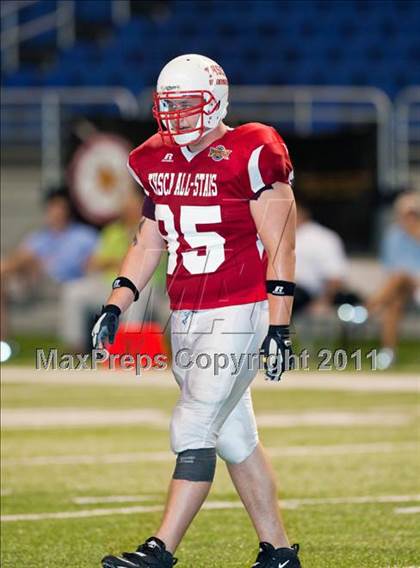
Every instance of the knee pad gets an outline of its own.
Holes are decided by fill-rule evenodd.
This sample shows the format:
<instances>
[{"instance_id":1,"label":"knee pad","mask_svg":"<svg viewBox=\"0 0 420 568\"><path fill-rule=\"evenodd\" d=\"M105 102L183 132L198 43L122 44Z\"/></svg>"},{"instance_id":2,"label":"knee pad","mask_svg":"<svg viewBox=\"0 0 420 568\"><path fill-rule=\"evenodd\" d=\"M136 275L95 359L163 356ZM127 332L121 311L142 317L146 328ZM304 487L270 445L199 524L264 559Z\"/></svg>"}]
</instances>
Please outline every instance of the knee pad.
<instances>
[{"instance_id":1,"label":"knee pad","mask_svg":"<svg viewBox=\"0 0 420 568\"><path fill-rule=\"evenodd\" d=\"M216 460L216 448L203 448L201 449L188 449L179 453L177 457L176 466L173 475L173 479L182 479L192 481L199 481L212 482L215 474Z\"/></svg>"}]
</instances>

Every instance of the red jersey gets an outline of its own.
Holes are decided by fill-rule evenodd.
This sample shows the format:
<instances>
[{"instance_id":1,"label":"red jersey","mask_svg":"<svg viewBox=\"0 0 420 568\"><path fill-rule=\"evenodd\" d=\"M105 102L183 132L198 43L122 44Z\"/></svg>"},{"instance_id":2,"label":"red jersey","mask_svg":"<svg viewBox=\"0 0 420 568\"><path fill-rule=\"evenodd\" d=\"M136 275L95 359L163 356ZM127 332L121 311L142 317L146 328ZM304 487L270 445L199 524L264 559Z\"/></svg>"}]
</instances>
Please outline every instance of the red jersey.
<instances>
[{"instance_id":1,"label":"red jersey","mask_svg":"<svg viewBox=\"0 0 420 568\"><path fill-rule=\"evenodd\" d=\"M168 250L167 287L172 309L199 310L266 300L266 267L249 203L275 182L291 183L293 172L287 149L282 139L272 127L257 123L249 123L227 131L223 136L201 151L194 153L186 147L164 145L159 134L154 135L130 153L128 164L130 171L146 192L143 214L157 221Z\"/></svg>"}]
</instances>

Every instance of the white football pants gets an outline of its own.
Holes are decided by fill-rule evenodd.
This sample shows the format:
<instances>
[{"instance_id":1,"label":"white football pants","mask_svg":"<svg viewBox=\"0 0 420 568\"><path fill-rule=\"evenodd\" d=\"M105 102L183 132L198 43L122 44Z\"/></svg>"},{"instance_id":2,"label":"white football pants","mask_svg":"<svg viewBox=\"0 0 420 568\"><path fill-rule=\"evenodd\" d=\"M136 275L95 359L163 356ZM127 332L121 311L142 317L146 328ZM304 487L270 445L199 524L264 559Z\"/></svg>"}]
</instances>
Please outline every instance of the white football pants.
<instances>
[{"instance_id":1,"label":"white football pants","mask_svg":"<svg viewBox=\"0 0 420 568\"><path fill-rule=\"evenodd\" d=\"M232 306L207 310L189 311L179 310L172 313L171 324L173 372L181 392L173 413L171 423L171 447L176 454L185 450L216 447L218 455L228 463L240 463L250 455L258 443L258 435L249 386L258 371L258 353L268 328L268 301Z\"/></svg>"}]
</instances>

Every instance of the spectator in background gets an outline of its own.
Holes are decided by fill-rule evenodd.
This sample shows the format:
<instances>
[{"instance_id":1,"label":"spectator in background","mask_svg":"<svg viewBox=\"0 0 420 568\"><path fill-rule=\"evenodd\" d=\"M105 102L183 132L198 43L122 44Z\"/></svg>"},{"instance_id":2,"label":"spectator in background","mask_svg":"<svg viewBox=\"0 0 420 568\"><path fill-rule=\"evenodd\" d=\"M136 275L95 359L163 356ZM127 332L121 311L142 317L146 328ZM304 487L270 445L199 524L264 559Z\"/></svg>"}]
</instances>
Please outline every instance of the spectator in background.
<instances>
[{"instance_id":1,"label":"spectator in background","mask_svg":"<svg viewBox=\"0 0 420 568\"><path fill-rule=\"evenodd\" d=\"M370 314L376 314L381 317L382 367L386 368L393 363L398 340L398 328L406 307L410 301L417 300L420 304L420 193L408 192L398 197L394 205L395 221L388 229L384 236L381 255L383 264L386 271L386 277L382 286L368 301L367 306Z\"/></svg>"},{"instance_id":2,"label":"spectator in background","mask_svg":"<svg viewBox=\"0 0 420 568\"><path fill-rule=\"evenodd\" d=\"M63 340L70 349L77 352L83 352L91 349L91 337L90 333L93 316L99 312L101 307L99 299L106 296L113 281L118 274L120 266L128 247L134 236L141 216L143 196L133 183L124 201L119 219L109 224L102 230L96 247L87 262L87 274L82 278L67 284L63 291L63 320L66 324L61 326ZM142 321L152 316L153 304L153 300L150 301L151 288L150 286L142 292L138 301L131 308L125 319L129 321ZM162 264L163 271L158 272L153 284L160 284L156 281L163 275L163 280L159 289L164 290L164 268Z\"/></svg>"},{"instance_id":3,"label":"spectator in background","mask_svg":"<svg viewBox=\"0 0 420 568\"><path fill-rule=\"evenodd\" d=\"M44 200L45 212L44 227L28 235L17 248L10 253L1 261L2 293L2 337L6 336L6 295L12 294L18 290L21 298L32 294L36 296L44 287L55 288L60 287L67 282L80 278L84 274L87 261L96 245L97 239L97 231L90 227L74 221L69 197L66 187L49 189Z\"/></svg>"},{"instance_id":4,"label":"spectator in background","mask_svg":"<svg viewBox=\"0 0 420 568\"><path fill-rule=\"evenodd\" d=\"M297 209L296 254L296 284L293 313L298 314L304 309L316 314L321 314L330 311L333 305L341 302L348 297L344 295L344 282L347 266L347 261L342 241L338 234L331 230L312 220L309 208L302 202L297 200Z\"/></svg>"}]
</instances>

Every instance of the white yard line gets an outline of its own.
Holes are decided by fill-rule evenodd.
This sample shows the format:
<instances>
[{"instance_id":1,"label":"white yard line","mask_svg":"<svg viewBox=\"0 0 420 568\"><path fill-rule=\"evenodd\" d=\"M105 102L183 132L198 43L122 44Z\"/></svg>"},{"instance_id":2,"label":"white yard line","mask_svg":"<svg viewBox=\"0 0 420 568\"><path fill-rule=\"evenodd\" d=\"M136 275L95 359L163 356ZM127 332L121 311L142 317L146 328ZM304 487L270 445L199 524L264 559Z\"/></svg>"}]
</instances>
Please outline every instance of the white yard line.
<instances>
[{"instance_id":1,"label":"white yard line","mask_svg":"<svg viewBox=\"0 0 420 568\"><path fill-rule=\"evenodd\" d=\"M326 445L300 446L292 446L269 448L267 449L272 457L294 456L309 456L332 455L363 454L388 453L411 451L417 451L420 447L420 441L413 441L411 442L378 442L354 444Z\"/></svg>"},{"instance_id":2,"label":"white yard line","mask_svg":"<svg viewBox=\"0 0 420 568\"><path fill-rule=\"evenodd\" d=\"M394 412L390 411L386 412L370 411L362 412L340 411L321 410L319 411L289 412L263 413L257 414L257 422L259 427L276 428L302 426L350 426L369 425L392 426L407 424L412 421L413 416L405 412Z\"/></svg>"},{"instance_id":3,"label":"white yard line","mask_svg":"<svg viewBox=\"0 0 420 568\"><path fill-rule=\"evenodd\" d=\"M35 521L58 519L71 519L113 515L126 515L131 514L159 512L163 510L164 504L155 505L114 508L104 508L75 511L70 511L29 514L17 514L1 515L1 522ZM363 504L380 503L399 503L420 501L420 495L404 495L402 496L392 495L388 496L368 497L369 496L358 497L336 498L303 499L285 500L279 503L283 509L295 509L300 506L317 505ZM243 507L242 503L238 501L209 501L202 506L203 510L239 509Z\"/></svg>"},{"instance_id":4,"label":"white yard line","mask_svg":"<svg viewBox=\"0 0 420 568\"><path fill-rule=\"evenodd\" d=\"M72 499L72 503L79 505L97 504L112 503L124 503L150 501L157 501L157 495L140 495L136 496L122 495L115 495L113 496L91 497L87 496L83 497L76 497Z\"/></svg>"},{"instance_id":5,"label":"white yard line","mask_svg":"<svg viewBox=\"0 0 420 568\"><path fill-rule=\"evenodd\" d=\"M280 502L281 508L295 509L301 506L326 505L357 504L386 503L391 503L414 502L420 501L420 495L393 495L389 496L380 496L376 497L368 496L348 497L314 498L288 499ZM71 500L76 504L98 504L121 503L131 503L157 499L156 496L146 495L116 495L112 496L78 497ZM236 506L240 502L210 501L205 506L210 509L219 508L229 508L232 503ZM420 507L406 507L395 509L395 512L418 512Z\"/></svg>"},{"instance_id":6,"label":"white yard line","mask_svg":"<svg viewBox=\"0 0 420 568\"><path fill-rule=\"evenodd\" d=\"M98 426L119 426L139 424L158 429L168 429L171 416L162 411L154 409L117 409L75 408L48 408L7 408L2 411L1 422L3 428L73 427ZM385 410L363 411L358 412L329 410L309 411L257 413L257 422L260 427L285 428L300 426L341 426L350 427L364 425L376 425L387 427L409 424L415 418L415 414L402 411Z\"/></svg>"},{"instance_id":7,"label":"white yard line","mask_svg":"<svg viewBox=\"0 0 420 568\"><path fill-rule=\"evenodd\" d=\"M174 454L169 451L153 451L149 452L116 453L97 455L88 454L78 455L36 456L32 457L3 459L1 463L5 466L41 466L95 464L113 464L147 462L170 462L174 460ZM353 444L327 445L292 446L266 448L272 457L298 456L340 455L355 454L368 454L402 452L413 452L420 448L419 441L409 441L407 442L380 442Z\"/></svg>"},{"instance_id":8,"label":"white yard line","mask_svg":"<svg viewBox=\"0 0 420 568\"><path fill-rule=\"evenodd\" d=\"M109 509L93 509L74 511L55 512L34 514L18 514L2 515L0 518L1 522L34 521L57 519L68 519L85 518L101 516L116 515L121 515L141 513L159 512L163 510L163 505L155 505L153 506L140 506Z\"/></svg>"},{"instance_id":9,"label":"white yard line","mask_svg":"<svg viewBox=\"0 0 420 568\"><path fill-rule=\"evenodd\" d=\"M398 495L372 496L335 497L327 498L307 498L282 501L281 504L287 508L298 508L299 506L310 505L322 505L326 504L330 505L349 504L361 504L384 503L420 502L420 494L415 495Z\"/></svg>"},{"instance_id":10,"label":"white yard line","mask_svg":"<svg viewBox=\"0 0 420 568\"><path fill-rule=\"evenodd\" d=\"M170 416L162 411L153 409L132 409L116 410L112 409L56 408L33 408L3 409L1 420L3 428L71 427L118 425L130 425L134 424L145 425L159 429L167 429L169 426Z\"/></svg>"},{"instance_id":11,"label":"white yard line","mask_svg":"<svg viewBox=\"0 0 420 568\"><path fill-rule=\"evenodd\" d=\"M91 454L83 455L44 456L36 456L28 458L3 459L1 463L5 466L37 466L95 464L105 464L135 463L144 461L153 462L164 462L174 460L174 454L167 451L145 452L122 453L98 455L96 456Z\"/></svg>"},{"instance_id":12,"label":"white yard line","mask_svg":"<svg viewBox=\"0 0 420 568\"><path fill-rule=\"evenodd\" d=\"M396 373L364 372L340 373L332 371L326 372L293 371L285 375L280 384L265 381L261 373L252 384L254 389L321 390L355 391L370 392L420 392L420 376L413 373L400 375ZM32 367L21 367L5 366L2 370L2 383L51 384L61 385L102 386L130 386L138 388L178 388L172 375L171 371L146 371L140 377L131 372L123 371L66 371L62 370L54 371L36 370Z\"/></svg>"},{"instance_id":13,"label":"white yard line","mask_svg":"<svg viewBox=\"0 0 420 568\"><path fill-rule=\"evenodd\" d=\"M415 506L411 507L401 507L394 509L394 512L397 514L415 514L420 513L420 506Z\"/></svg>"}]
</instances>

